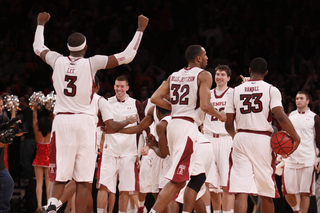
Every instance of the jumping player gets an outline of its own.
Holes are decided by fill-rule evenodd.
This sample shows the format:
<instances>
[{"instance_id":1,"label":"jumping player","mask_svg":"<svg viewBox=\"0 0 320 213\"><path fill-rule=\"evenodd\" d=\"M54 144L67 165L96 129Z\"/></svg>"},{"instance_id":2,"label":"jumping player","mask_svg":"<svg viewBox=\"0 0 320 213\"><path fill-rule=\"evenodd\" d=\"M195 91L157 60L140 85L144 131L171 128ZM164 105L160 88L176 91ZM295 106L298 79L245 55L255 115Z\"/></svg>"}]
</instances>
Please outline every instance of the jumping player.
<instances>
[{"instance_id":1,"label":"jumping player","mask_svg":"<svg viewBox=\"0 0 320 213\"><path fill-rule=\"evenodd\" d=\"M69 36L67 45L70 52L69 56L65 57L58 53L50 50L44 44L44 25L49 21L50 17L49 13L44 12L38 14L38 23L33 44L34 52L45 62L53 68L52 80L56 93L56 104L54 110L55 118L53 122L51 142L55 140L56 148L56 167L48 167L56 170L56 176L51 189L51 196L48 201L49 206L47 212L56 212L57 203L63 192L64 186L67 181L73 179L76 181L76 212L80 213L85 212L87 201L87 191L88 184L92 179L94 172L96 156L95 151L94 137L95 137L94 113L90 104L93 94L93 88L94 82L93 77L99 69L109 69L124 64L130 63L134 58L142 37L143 33L148 23L148 19L141 14L138 18L138 28L133 39L125 50L121 53L110 56L97 55L89 58L83 58L87 49L86 38L80 33L74 33Z\"/></svg>"}]
</instances>

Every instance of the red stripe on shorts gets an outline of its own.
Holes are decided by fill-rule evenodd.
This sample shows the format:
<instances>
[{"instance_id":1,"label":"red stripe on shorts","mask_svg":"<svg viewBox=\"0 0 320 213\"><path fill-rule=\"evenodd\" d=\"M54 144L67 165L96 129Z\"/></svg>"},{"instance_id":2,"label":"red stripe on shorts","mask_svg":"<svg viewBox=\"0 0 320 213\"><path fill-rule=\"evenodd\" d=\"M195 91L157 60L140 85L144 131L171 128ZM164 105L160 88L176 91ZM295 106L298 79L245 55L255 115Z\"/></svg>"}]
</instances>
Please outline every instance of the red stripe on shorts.
<instances>
[{"instance_id":1,"label":"red stripe on shorts","mask_svg":"<svg viewBox=\"0 0 320 213\"><path fill-rule=\"evenodd\" d=\"M272 179L274 183L275 191L275 198L280 198L280 195L278 191L275 178L276 162L276 154L273 152L271 153L272 157L272 161L271 166L273 170Z\"/></svg>"},{"instance_id":2,"label":"red stripe on shorts","mask_svg":"<svg viewBox=\"0 0 320 213\"><path fill-rule=\"evenodd\" d=\"M228 174L227 189L228 193L230 189L230 177L231 169L233 165L232 155L233 149L232 147L229 155L229 170Z\"/></svg>"},{"instance_id":3,"label":"red stripe on shorts","mask_svg":"<svg viewBox=\"0 0 320 213\"><path fill-rule=\"evenodd\" d=\"M177 166L174 174L172 180L174 182L181 182L189 180L190 175L189 174L190 159L193 152L193 141L188 136L186 146L181 157L179 162Z\"/></svg>"},{"instance_id":4,"label":"red stripe on shorts","mask_svg":"<svg viewBox=\"0 0 320 213\"><path fill-rule=\"evenodd\" d=\"M55 132L52 132L52 135L49 147L49 167L48 176L51 182L55 181L56 177L56 145Z\"/></svg>"},{"instance_id":5,"label":"red stripe on shorts","mask_svg":"<svg viewBox=\"0 0 320 213\"><path fill-rule=\"evenodd\" d=\"M140 192L139 177L140 169L139 169L137 164L135 162L134 164L135 179L135 190L136 192Z\"/></svg>"}]
</instances>

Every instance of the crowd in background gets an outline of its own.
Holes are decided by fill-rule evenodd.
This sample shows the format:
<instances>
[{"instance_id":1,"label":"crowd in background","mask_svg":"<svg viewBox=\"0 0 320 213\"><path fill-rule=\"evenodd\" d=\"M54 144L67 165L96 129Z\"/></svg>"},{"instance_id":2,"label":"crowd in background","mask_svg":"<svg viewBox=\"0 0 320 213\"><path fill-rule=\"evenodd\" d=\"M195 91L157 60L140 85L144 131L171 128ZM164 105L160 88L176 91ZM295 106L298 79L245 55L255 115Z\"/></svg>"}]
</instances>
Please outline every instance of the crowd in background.
<instances>
[{"instance_id":1,"label":"crowd in background","mask_svg":"<svg viewBox=\"0 0 320 213\"><path fill-rule=\"evenodd\" d=\"M0 0L0 91L2 95L11 94L19 96L21 104L21 113L25 114L25 120L33 113L28 108L27 101L34 91L42 91L45 95L53 90L51 79L52 69L33 53L32 45L38 12L45 11L50 13L52 19L48 23L45 30L45 45L55 51L67 55L68 51L66 43L68 36L75 31L83 33L87 39L88 48L86 58L96 54L111 55L122 51L131 40L137 27L137 18L139 14L143 14L149 18L149 25L145 33L136 57L132 63L108 70L102 70L98 72L101 88L99 94L108 97L114 95L113 84L116 77L120 75L126 75L129 79L130 90L129 94L138 100L143 101L150 97L163 80L173 72L187 65L184 55L185 48L191 44L199 44L205 47L209 58L207 70L213 72L215 67L219 64L229 65L233 72L229 86L234 87L241 82L239 75L249 76L248 69L251 59L259 56L267 59L269 74L265 80L279 88L283 96L283 103L286 113L295 109L294 98L298 91L303 90L311 94L312 100L310 107L315 113L320 114L320 89L319 85L320 73L320 1L314 0L263 0L254 2L247 0L238 1L234 0L221 1L205 0L192 1L184 0L171 1L167 0L140 0L136 1L128 0L115 1L85 0L59 0L53 1L37 0L33 1L15 0ZM31 128L30 135L24 136L32 138L33 132ZM15 144L11 149L15 149L19 144ZM12 177L19 177L19 172Z\"/></svg>"}]
</instances>

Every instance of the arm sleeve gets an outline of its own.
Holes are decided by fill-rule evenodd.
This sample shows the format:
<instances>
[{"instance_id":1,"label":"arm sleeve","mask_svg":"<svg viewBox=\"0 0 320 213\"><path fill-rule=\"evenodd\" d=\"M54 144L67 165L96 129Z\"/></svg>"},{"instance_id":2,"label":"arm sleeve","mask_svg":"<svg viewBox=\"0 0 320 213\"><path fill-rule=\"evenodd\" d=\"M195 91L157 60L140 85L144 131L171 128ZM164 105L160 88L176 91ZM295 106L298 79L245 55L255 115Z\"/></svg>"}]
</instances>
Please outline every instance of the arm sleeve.
<instances>
[{"instance_id":1,"label":"arm sleeve","mask_svg":"<svg viewBox=\"0 0 320 213\"><path fill-rule=\"evenodd\" d=\"M228 97L225 109L225 113L230 113L235 114L234 99L234 92L231 92L229 96Z\"/></svg>"},{"instance_id":2,"label":"arm sleeve","mask_svg":"<svg viewBox=\"0 0 320 213\"><path fill-rule=\"evenodd\" d=\"M42 25L37 25L37 27L35 33L34 41L33 45L33 49L36 55L40 56L41 52L45 50L49 50L49 48L44 45L44 26Z\"/></svg>"},{"instance_id":3,"label":"arm sleeve","mask_svg":"<svg viewBox=\"0 0 320 213\"><path fill-rule=\"evenodd\" d=\"M107 121L105 120L113 119L113 115L112 115L110 103L104 98L100 98L98 103L99 105L99 107L101 114L103 122Z\"/></svg>"},{"instance_id":4,"label":"arm sleeve","mask_svg":"<svg viewBox=\"0 0 320 213\"><path fill-rule=\"evenodd\" d=\"M272 108L277 107L279 106L282 107L282 99L280 91L276 88L277 87L272 86L270 88L270 109L274 109Z\"/></svg>"}]
</instances>

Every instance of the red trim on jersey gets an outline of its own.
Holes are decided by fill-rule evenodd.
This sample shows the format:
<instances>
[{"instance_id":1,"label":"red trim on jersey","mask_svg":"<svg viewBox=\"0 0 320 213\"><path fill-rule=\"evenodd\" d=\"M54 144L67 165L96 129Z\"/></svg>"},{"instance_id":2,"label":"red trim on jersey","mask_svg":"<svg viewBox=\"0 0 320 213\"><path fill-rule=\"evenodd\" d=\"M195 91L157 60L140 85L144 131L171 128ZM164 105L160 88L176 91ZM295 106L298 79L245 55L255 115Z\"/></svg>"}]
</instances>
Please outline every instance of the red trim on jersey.
<instances>
[{"instance_id":1,"label":"red trim on jersey","mask_svg":"<svg viewBox=\"0 0 320 213\"><path fill-rule=\"evenodd\" d=\"M55 181L56 177L56 171L57 167L56 160L56 140L55 131L53 131L49 147L49 169L48 174L50 181Z\"/></svg>"},{"instance_id":2,"label":"red trim on jersey","mask_svg":"<svg viewBox=\"0 0 320 213\"><path fill-rule=\"evenodd\" d=\"M250 130L238 129L238 132L243 132L256 134L260 134L270 136L272 135L272 132L266 131L258 131Z\"/></svg>"},{"instance_id":3,"label":"red trim on jersey","mask_svg":"<svg viewBox=\"0 0 320 213\"><path fill-rule=\"evenodd\" d=\"M275 194L275 198L280 198L280 195L278 191L276 182L275 178L276 162L276 155L273 151L271 154L272 155L272 159L271 166L273 170L272 177L273 183L274 181Z\"/></svg>"},{"instance_id":4,"label":"red trim on jersey","mask_svg":"<svg viewBox=\"0 0 320 213\"><path fill-rule=\"evenodd\" d=\"M190 175L189 173L189 169L191 156L193 152L193 141L192 141L189 136L187 139L187 142L184 150L179 162L176 167L175 172L172 179L173 182L181 182L189 180Z\"/></svg>"},{"instance_id":5,"label":"red trim on jersey","mask_svg":"<svg viewBox=\"0 0 320 213\"><path fill-rule=\"evenodd\" d=\"M233 151L233 149L232 147L229 155L229 170L228 175L227 188L227 192L229 192L230 188L230 177L231 169L233 165L232 155Z\"/></svg>"},{"instance_id":6,"label":"red trim on jersey","mask_svg":"<svg viewBox=\"0 0 320 213\"><path fill-rule=\"evenodd\" d=\"M77 58L74 60L71 59L69 55L67 58L72 62L74 62L82 58L84 57Z\"/></svg>"},{"instance_id":7,"label":"red trim on jersey","mask_svg":"<svg viewBox=\"0 0 320 213\"><path fill-rule=\"evenodd\" d=\"M194 119L189 117L177 116L176 117L172 117L172 119L181 119L194 123Z\"/></svg>"},{"instance_id":8,"label":"red trim on jersey","mask_svg":"<svg viewBox=\"0 0 320 213\"><path fill-rule=\"evenodd\" d=\"M216 93L216 87L214 90L214 94L216 99L221 98L223 97L229 88L228 86L227 88L222 94L218 96Z\"/></svg>"},{"instance_id":9,"label":"red trim on jersey","mask_svg":"<svg viewBox=\"0 0 320 213\"><path fill-rule=\"evenodd\" d=\"M187 70L191 70L193 68L197 66L192 66L194 67L184 67L183 69Z\"/></svg>"}]
</instances>

